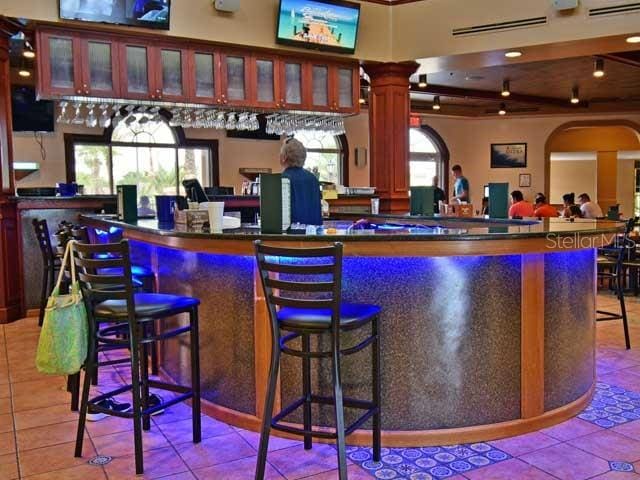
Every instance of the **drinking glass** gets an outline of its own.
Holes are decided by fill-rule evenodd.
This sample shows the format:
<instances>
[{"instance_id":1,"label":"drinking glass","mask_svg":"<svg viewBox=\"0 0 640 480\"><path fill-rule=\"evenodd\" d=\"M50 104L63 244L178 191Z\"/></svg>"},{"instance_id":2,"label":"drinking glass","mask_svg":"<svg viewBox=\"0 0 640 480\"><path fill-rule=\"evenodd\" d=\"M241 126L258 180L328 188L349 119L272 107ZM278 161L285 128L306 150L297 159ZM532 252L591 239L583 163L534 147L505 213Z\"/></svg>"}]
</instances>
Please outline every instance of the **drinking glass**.
<instances>
[{"instance_id":1,"label":"drinking glass","mask_svg":"<svg viewBox=\"0 0 640 480\"><path fill-rule=\"evenodd\" d=\"M90 104L88 105L87 106L88 112L86 120L86 126L91 128L95 128L98 124L98 119L95 114L94 111L95 106L94 104Z\"/></svg>"},{"instance_id":2,"label":"drinking glass","mask_svg":"<svg viewBox=\"0 0 640 480\"><path fill-rule=\"evenodd\" d=\"M70 119L66 116L66 110L68 105L68 101L61 101L59 105L60 105L60 112L58 117L57 118L57 123L68 124L70 123Z\"/></svg>"},{"instance_id":3,"label":"drinking glass","mask_svg":"<svg viewBox=\"0 0 640 480\"><path fill-rule=\"evenodd\" d=\"M85 121L82 117L81 113L82 103L80 102L76 102L78 103L74 103L75 113L74 117L71 122L72 124L77 125L82 125L86 122Z\"/></svg>"}]
</instances>

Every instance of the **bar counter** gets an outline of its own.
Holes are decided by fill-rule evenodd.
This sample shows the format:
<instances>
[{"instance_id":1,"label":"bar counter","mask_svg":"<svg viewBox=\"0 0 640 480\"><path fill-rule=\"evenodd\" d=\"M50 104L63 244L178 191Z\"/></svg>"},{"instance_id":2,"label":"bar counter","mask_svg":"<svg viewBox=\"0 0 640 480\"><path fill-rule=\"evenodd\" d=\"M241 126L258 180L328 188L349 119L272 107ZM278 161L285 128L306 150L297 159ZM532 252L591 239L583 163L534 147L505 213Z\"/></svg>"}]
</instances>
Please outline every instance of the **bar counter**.
<instances>
[{"instance_id":1,"label":"bar counter","mask_svg":"<svg viewBox=\"0 0 640 480\"><path fill-rule=\"evenodd\" d=\"M132 226L103 216L83 215L80 221L102 233L120 234L131 241L133 263L149 264L157 273L160 291L200 297L201 381L205 408L214 418L259 431L271 346L268 315L253 255L253 240L303 247L337 241L344 242L343 300L381 305L382 385L382 424L384 446L424 446L490 440L537 430L566 420L584 408L591 398L595 380L595 349L596 248L609 243L625 226L618 222L582 220L511 221L370 215L368 221L388 224L374 230L354 230L349 219L327 222L328 228L313 235L264 235L254 228L245 228L216 235L162 228L155 221L143 220ZM345 395L368 399L371 384L368 349L342 361ZM165 345L162 352L162 373L178 381L188 380L188 342ZM301 392L299 364L285 356L281 367L278 405L288 403ZM311 381L319 394L327 394L330 387L330 366L322 360ZM353 433L347 441L353 444L369 444L371 434L365 429ZM314 411L314 424L328 426L331 411ZM358 341L352 334L345 334L346 344Z\"/></svg>"}]
</instances>

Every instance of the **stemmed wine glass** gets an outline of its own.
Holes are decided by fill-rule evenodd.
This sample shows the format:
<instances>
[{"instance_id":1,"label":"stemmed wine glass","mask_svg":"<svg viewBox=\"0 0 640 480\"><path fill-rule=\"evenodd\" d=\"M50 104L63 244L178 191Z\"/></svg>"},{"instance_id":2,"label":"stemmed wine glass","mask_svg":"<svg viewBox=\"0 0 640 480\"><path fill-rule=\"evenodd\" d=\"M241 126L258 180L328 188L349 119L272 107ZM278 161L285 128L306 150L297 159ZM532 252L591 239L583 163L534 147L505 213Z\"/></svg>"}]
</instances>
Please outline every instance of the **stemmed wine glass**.
<instances>
[{"instance_id":1,"label":"stemmed wine glass","mask_svg":"<svg viewBox=\"0 0 640 480\"><path fill-rule=\"evenodd\" d=\"M76 102L78 103L74 103L75 113L74 117L71 122L72 124L77 125L81 125L85 123L85 122L81 115L81 111L82 103L80 102Z\"/></svg>"},{"instance_id":2,"label":"stemmed wine glass","mask_svg":"<svg viewBox=\"0 0 640 480\"><path fill-rule=\"evenodd\" d=\"M99 107L101 111L101 114L98 121L99 121L99 126L102 128L108 128L111 124L111 118L109 114L109 105L107 104L101 104Z\"/></svg>"},{"instance_id":3,"label":"stemmed wine glass","mask_svg":"<svg viewBox=\"0 0 640 480\"><path fill-rule=\"evenodd\" d=\"M94 104L90 104L88 105L87 106L88 112L86 120L86 126L92 128L96 127L98 124L98 119L95 114L94 111L95 106Z\"/></svg>"},{"instance_id":4,"label":"stemmed wine glass","mask_svg":"<svg viewBox=\"0 0 640 480\"><path fill-rule=\"evenodd\" d=\"M57 123L68 124L70 123L70 119L66 116L66 110L68 105L68 101L61 101L59 105L60 105L60 112L58 117L57 118Z\"/></svg>"}]
</instances>

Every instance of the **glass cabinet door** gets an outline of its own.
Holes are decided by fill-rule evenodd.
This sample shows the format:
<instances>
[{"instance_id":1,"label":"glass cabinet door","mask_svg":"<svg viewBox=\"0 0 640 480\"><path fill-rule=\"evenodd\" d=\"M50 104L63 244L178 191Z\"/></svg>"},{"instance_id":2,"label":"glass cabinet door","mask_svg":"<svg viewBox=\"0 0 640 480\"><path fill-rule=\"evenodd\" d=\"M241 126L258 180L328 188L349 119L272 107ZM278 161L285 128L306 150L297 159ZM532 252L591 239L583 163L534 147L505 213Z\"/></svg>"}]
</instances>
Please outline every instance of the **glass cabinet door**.
<instances>
[{"instance_id":1,"label":"glass cabinet door","mask_svg":"<svg viewBox=\"0 0 640 480\"><path fill-rule=\"evenodd\" d=\"M226 88L223 91L223 103L228 103L235 104L242 103L247 99L246 82L246 58L243 56L225 55L225 70L226 74L224 79Z\"/></svg>"},{"instance_id":2,"label":"glass cabinet door","mask_svg":"<svg viewBox=\"0 0 640 480\"><path fill-rule=\"evenodd\" d=\"M161 67L159 78L159 84L155 91L156 98L161 99L170 99L177 100L184 99L185 95L183 80L185 76L185 62L182 51L178 49L166 49L162 48L160 51L160 56L159 60Z\"/></svg>"},{"instance_id":3,"label":"glass cabinet door","mask_svg":"<svg viewBox=\"0 0 640 480\"><path fill-rule=\"evenodd\" d=\"M354 108L354 68L337 68L337 104L336 106L338 110L350 110Z\"/></svg>"},{"instance_id":4,"label":"glass cabinet door","mask_svg":"<svg viewBox=\"0 0 640 480\"><path fill-rule=\"evenodd\" d=\"M78 70L78 62L74 59L79 52L77 49L77 44L72 38L54 35L43 35L42 40L44 63L42 75L42 83L43 90L48 91L53 94L82 94L81 90L80 73Z\"/></svg>"},{"instance_id":5,"label":"glass cabinet door","mask_svg":"<svg viewBox=\"0 0 640 480\"><path fill-rule=\"evenodd\" d=\"M302 87L303 73L303 64L300 62L284 62L283 85L283 93L280 104L285 107L300 107L303 103L303 91Z\"/></svg>"},{"instance_id":6,"label":"glass cabinet door","mask_svg":"<svg viewBox=\"0 0 640 480\"><path fill-rule=\"evenodd\" d=\"M148 50L147 46L129 45L124 45L124 52L126 72L124 76L126 83L124 87L126 95L133 98L148 98L150 93ZM155 99L155 92L152 96Z\"/></svg>"},{"instance_id":7,"label":"glass cabinet door","mask_svg":"<svg viewBox=\"0 0 640 480\"><path fill-rule=\"evenodd\" d=\"M312 65L312 106L316 109L330 109L329 94L329 67L326 65Z\"/></svg>"},{"instance_id":8,"label":"glass cabinet door","mask_svg":"<svg viewBox=\"0 0 640 480\"><path fill-rule=\"evenodd\" d=\"M271 58L255 58L255 72L253 76L256 83L255 90L255 98L258 105L265 107L278 107L277 90L277 65L275 60Z\"/></svg>"},{"instance_id":9,"label":"glass cabinet door","mask_svg":"<svg viewBox=\"0 0 640 480\"><path fill-rule=\"evenodd\" d=\"M197 102L208 103L214 103L220 100L219 96L216 96L216 88L215 55L212 53L194 52L192 59L193 67L192 81L193 83L193 100Z\"/></svg>"},{"instance_id":10,"label":"glass cabinet door","mask_svg":"<svg viewBox=\"0 0 640 480\"><path fill-rule=\"evenodd\" d=\"M82 88L84 94L89 95L116 96L119 92L119 84L116 72L117 66L116 47L109 41L104 41L91 39L86 41L83 45L82 63L83 67L83 81Z\"/></svg>"}]
</instances>

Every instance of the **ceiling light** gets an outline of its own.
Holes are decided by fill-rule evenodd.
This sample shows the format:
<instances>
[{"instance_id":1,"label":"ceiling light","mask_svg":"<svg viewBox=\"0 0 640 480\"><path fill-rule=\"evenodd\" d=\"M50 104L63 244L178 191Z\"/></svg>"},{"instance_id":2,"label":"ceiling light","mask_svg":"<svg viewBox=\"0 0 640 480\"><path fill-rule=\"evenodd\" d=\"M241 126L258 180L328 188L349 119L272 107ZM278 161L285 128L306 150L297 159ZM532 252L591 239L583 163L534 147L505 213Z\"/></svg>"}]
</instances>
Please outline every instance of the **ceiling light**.
<instances>
[{"instance_id":1,"label":"ceiling light","mask_svg":"<svg viewBox=\"0 0 640 480\"><path fill-rule=\"evenodd\" d=\"M27 70L23 69L22 69L18 71L19 76L24 77L26 78L31 76L31 72Z\"/></svg>"},{"instance_id":2,"label":"ceiling light","mask_svg":"<svg viewBox=\"0 0 640 480\"><path fill-rule=\"evenodd\" d=\"M419 81L418 85L420 88L424 88L427 87L427 74L420 74L419 77Z\"/></svg>"},{"instance_id":3,"label":"ceiling light","mask_svg":"<svg viewBox=\"0 0 640 480\"><path fill-rule=\"evenodd\" d=\"M500 108L498 112L499 115L506 115L507 111L506 109L506 105L503 103L501 103L500 106Z\"/></svg>"},{"instance_id":4,"label":"ceiling light","mask_svg":"<svg viewBox=\"0 0 640 480\"><path fill-rule=\"evenodd\" d=\"M601 78L605 75L604 66L604 60L600 58L597 58L594 63L594 67L593 76L597 78Z\"/></svg>"},{"instance_id":5,"label":"ceiling light","mask_svg":"<svg viewBox=\"0 0 640 480\"><path fill-rule=\"evenodd\" d=\"M518 51L508 51L503 55L508 58L518 58L518 57L522 56L522 52Z\"/></svg>"},{"instance_id":6,"label":"ceiling light","mask_svg":"<svg viewBox=\"0 0 640 480\"><path fill-rule=\"evenodd\" d=\"M434 98L432 108L434 110L440 110L441 108L440 101L440 97L438 96L434 96Z\"/></svg>"},{"instance_id":7,"label":"ceiling light","mask_svg":"<svg viewBox=\"0 0 640 480\"><path fill-rule=\"evenodd\" d=\"M629 43L633 44L640 43L640 36L631 36L626 39L626 42Z\"/></svg>"},{"instance_id":8,"label":"ceiling light","mask_svg":"<svg viewBox=\"0 0 640 480\"><path fill-rule=\"evenodd\" d=\"M510 96L511 92L510 91L510 84L509 80L504 80L503 83L501 95L504 97L506 97Z\"/></svg>"},{"instance_id":9,"label":"ceiling light","mask_svg":"<svg viewBox=\"0 0 640 480\"><path fill-rule=\"evenodd\" d=\"M577 86L572 88L572 95L571 100L570 100L572 104L577 104L580 102L579 95L579 89Z\"/></svg>"},{"instance_id":10,"label":"ceiling light","mask_svg":"<svg viewBox=\"0 0 640 480\"><path fill-rule=\"evenodd\" d=\"M31 59L35 58L36 55L34 51L30 50L24 50L23 52L23 56L26 58Z\"/></svg>"}]
</instances>

